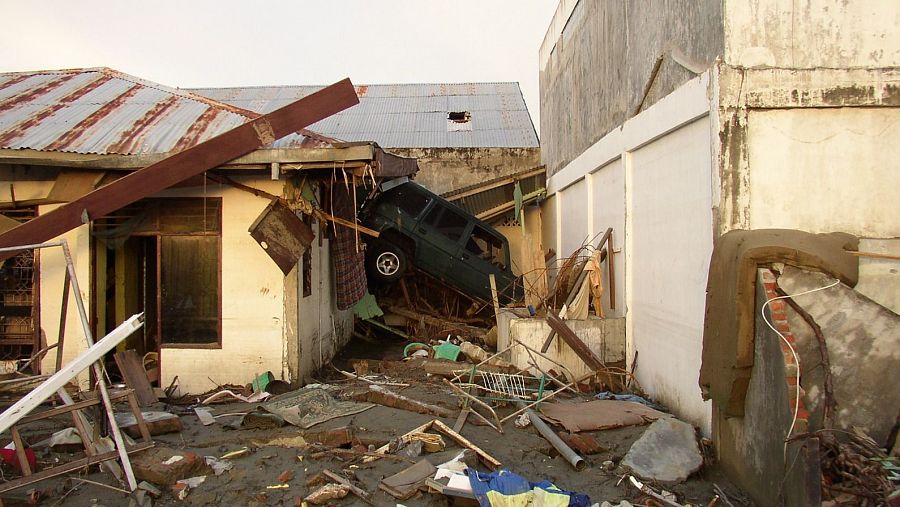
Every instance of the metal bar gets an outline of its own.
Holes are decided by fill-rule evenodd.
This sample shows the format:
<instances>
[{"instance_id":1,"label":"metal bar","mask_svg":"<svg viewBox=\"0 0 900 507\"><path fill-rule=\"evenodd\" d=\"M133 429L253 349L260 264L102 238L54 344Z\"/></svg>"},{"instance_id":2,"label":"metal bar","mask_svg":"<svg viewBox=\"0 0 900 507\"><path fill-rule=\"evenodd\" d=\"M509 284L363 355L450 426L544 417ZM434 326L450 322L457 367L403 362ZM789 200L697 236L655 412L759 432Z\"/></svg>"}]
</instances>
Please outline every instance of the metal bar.
<instances>
[{"instance_id":1,"label":"metal bar","mask_svg":"<svg viewBox=\"0 0 900 507\"><path fill-rule=\"evenodd\" d=\"M350 79L345 79L288 105L130 174L50 212L39 216L0 235L0 248L17 245L38 243L56 237L85 223L85 219L90 220L104 216L129 204L154 194L175 184L239 157L358 103L358 98ZM10 257L9 253L0 252L0 260Z\"/></svg>"},{"instance_id":2,"label":"metal bar","mask_svg":"<svg viewBox=\"0 0 900 507\"><path fill-rule=\"evenodd\" d=\"M24 250L46 248L50 247L61 246L61 241L56 241L58 242L54 242L31 244L26 245L12 246L4 247L0 248L0 252L16 252Z\"/></svg>"},{"instance_id":3,"label":"metal bar","mask_svg":"<svg viewBox=\"0 0 900 507\"><path fill-rule=\"evenodd\" d=\"M514 412L501 419L501 423L506 421L522 413L526 409L537 405L542 402L550 399L563 391L567 388L573 386L586 379L592 377L596 373L591 372L576 379L564 387L554 391L540 400L530 403L525 407Z\"/></svg>"},{"instance_id":4,"label":"metal bar","mask_svg":"<svg viewBox=\"0 0 900 507\"><path fill-rule=\"evenodd\" d=\"M65 333L65 328L67 316L68 298L70 286L70 276L67 270L64 279L64 284L58 334L57 347L57 351L55 371L59 371L62 367L63 355L63 349Z\"/></svg>"},{"instance_id":5,"label":"metal bar","mask_svg":"<svg viewBox=\"0 0 900 507\"><path fill-rule=\"evenodd\" d=\"M114 441L131 491L137 490L137 482L125 448L125 443L120 429L116 423L112 403L107 388L100 360L105 352L93 360L91 366L97 379L98 387L109 422ZM90 351L94 345L94 341L89 319L82 298L73 261L67 242L63 239L62 247L71 281L71 287L74 293L74 299L82 325L82 329ZM126 337L140 327L136 327L127 333ZM115 343L114 348L124 337ZM143 313L140 314L141 326ZM129 321L136 318L132 317Z\"/></svg>"}]
</instances>

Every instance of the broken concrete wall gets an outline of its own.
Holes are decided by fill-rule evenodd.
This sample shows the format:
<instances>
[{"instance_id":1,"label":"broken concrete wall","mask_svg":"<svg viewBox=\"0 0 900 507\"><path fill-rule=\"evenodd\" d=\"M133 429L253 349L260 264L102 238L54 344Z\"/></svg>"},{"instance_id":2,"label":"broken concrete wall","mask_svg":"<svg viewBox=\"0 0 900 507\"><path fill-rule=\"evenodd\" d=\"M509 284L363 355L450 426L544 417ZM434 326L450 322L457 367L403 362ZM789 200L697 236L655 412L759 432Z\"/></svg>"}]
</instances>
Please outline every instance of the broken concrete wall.
<instances>
[{"instance_id":1,"label":"broken concrete wall","mask_svg":"<svg viewBox=\"0 0 900 507\"><path fill-rule=\"evenodd\" d=\"M755 325L754 364L745 402L745 417L725 417L723 410L714 410L714 435L718 457L727 475L760 505L807 505L795 497L804 490L803 463L798 463L791 467L786 467L795 457L796 450L789 448L789 455L785 456L784 440L792 421L786 377L788 373L779 336L764 323L759 311L767 299L761 272L757 279L757 308ZM767 309L767 315L771 316L771 311Z\"/></svg>"},{"instance_id":2,"label":"broken concrete wall","mask_svg":"<svg viewBox=\"0 0 900 507\"><path fill-rule=\"evenodd\" d=\"M886 376L890 372L900 371L900 316L844 285L797 297L795 301L810 314L822 330L827 346L836 403L835 427L842 428L859 427L882 445L886 443L888 435L895 422L900 401L900 392ZM806 407L810 411L809 426L810 431L821 430L824 401L824 373L821 363L819 344L809 325L793 309L787 309L787 316L800 358L801 384L805 392ZM834 280L826 275L786 266L778 281L779 286L789 294L796 294L831 284Z\"/></svg>"},{"instance_id":3,"label":"broken concrete wall","mask_svg":"<svg viewBox=\"0 0 900 507\"><path fill-rule=\"evenodd\" d=\"M415 180L436 194L441 194L492 179L513 174L540 166L540 148L390 148L391 153L400 156L417 158L420 169L416 176Z\"/></svg>"},{"instance_id":4,"label":"broken concrete wall","mask_svg":"<svg viewBox=\"0 0 900 507\"><path fill-rule=\"evenodd\" d=\"M608 319L590 318L586 320L571 320L565 322L585 344L604 362L617 362L625 360L625 319ZM502 312L500 324L498 328L498 350L503 349L518 341L535 350L540 350L551 329L544 318L519 318L510 312ZM557 336L545 354L565 366L577 377L581 376L590 372L586 365L564 341ZM529 366L530 357L527 351L521 347L515 347L506 359L520 367ZM538 358L537 364L546 371L552 369L559 371L559 367L542 358Z\"/></svg>"},{"instance_id":5,"label":"broken concrete wall","mask_svg":"<svg viewBox=\"0 0 900 507\"><path fill-rule=\"evenodd\" d=\"M549 175L553 175L590 146L636 113L649 83L644 109L697 75L675 61L670 54L678 52L680 60L703 71L724 51L723 2L715 0L667 0L660 2L641 0L611 1L583 1L562 1L540 48L540 77L542 162L547 165ZM656 61L661 55L665 55L655 77L651 80Z\"/></svg>"}]
</instances>

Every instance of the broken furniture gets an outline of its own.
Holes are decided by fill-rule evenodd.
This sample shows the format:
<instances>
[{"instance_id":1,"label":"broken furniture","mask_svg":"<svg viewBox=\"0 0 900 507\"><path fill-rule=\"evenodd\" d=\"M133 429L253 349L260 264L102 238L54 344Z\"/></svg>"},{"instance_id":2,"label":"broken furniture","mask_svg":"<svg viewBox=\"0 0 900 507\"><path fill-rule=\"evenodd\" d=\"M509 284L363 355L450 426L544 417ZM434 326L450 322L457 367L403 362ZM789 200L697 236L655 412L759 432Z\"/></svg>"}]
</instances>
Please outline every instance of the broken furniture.
<instances>
[{"instance_id":1,"label":"broken furniture","mask_svg":"<svg viewBox=\"0 0 900 507\"><path fill-rule=\"evenodd\" d=\"M110 451L99 453L95 451L86 426L82 418L81 410L101 404L102 400L97 396L95 399L76 402L22 418L10 427L11 434L19 464L23 473L23 477L0 484L0 493L8 491L46 479L68 473L90 465L116 459L119 455L117 451ZM21 425L50 418L64 414L71 414L75 426L84 446L86 457L37 472L32 471L25 453L25 445L18 429ZM128 389L109 394L110 402L127 401L139 428L141 439L139 443L124 446L128 454L152 448L154 444L149 431L141 415L141 411L133 390Z\"/></svg>"},{"instance_id":2,"label":"broken furniture","mask_svg":"<svg viewBox=\"0 0 900 507\"><path fill-rule=\"evenodd\" d=\"M16 424L26 420L26 416L43 402L56 393L76 419L89 461L92 454L100 449L104 450L93 462L107 461L119 456L131 491L136 489L137 485L122 434L115 420L111 398L106 385L101 359L118 344L143 326L143 314L137 314L128 319L99 341L95 343L77 279L75 267L66 240L56 242L0 248L0 257L19 251L58 247L62 249L67 269L66 288L71 287L87 345L87 349L14 404L0 415L0 432L11 429L22 471L27 474L19 482L9 481L3 485L7 490L73 470L62 467L49 469L29 477L30 470ZM80 411L83 407L103 403L115 445L115 451L89 441L94 431L87 419ZM92 368L100 394L99 401L91 401L89 405L76 404L65 389L65 385L88 367ZM60 329L64 329L65 315L63 310ZM142 422L141 414L137 408L135 418ZM67 302L68 291L63 293L63 304ZM120 473L111 467L115 476L120 479ZM64 337L60 332L60 344ZM136 408L136 399L131 409Z\"/></svg>"}]
</instances>

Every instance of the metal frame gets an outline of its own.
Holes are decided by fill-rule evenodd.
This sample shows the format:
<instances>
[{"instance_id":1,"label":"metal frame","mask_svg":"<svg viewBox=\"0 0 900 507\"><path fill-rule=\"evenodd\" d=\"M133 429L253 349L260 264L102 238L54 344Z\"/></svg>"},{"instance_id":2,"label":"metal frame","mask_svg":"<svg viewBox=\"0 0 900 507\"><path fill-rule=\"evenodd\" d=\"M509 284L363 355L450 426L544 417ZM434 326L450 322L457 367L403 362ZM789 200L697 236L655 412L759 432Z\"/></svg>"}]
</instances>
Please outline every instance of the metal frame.
<instances>
[{"instance_id":1,"label":"metal frame","mask_svg":"<svg viewBox=\"0 0 900 507\"><path fill-rule=\"evenodd\" d=\"M128 484L133 492L138 486L128 456L128 450L121 432L115 420L112 402L103 374L101 360L105 353L112 349L119 343L143 325L143 314L134 315L98 342L94 342L91 326L82 298L72 257L66 239L60 241L0 248L0 254L25 250L61 247L66 261L67 275L88 347L85 351L0 415L0 432L10 429L17 423L26 419L27 414L55 393L61 398L64 404L69 406L85 429L82 435L90 434L91 428L85 417L79 412L80 408L72 408L75 403L63 386L88 366L92 368L116 447L115 451L122 463ZM36 475L14 486L29 484L51 476L47 474ZM88 460L103 461L99 456L90 456L94 449L89 445L85 450L89 455ZM22 452L19 456L20 462L24 457L22 446L18 444L17 449ZM64 312L60 325L65 326ZM13 439L17 439L17 431L13 431ZM61 347L57 347L57 354L62 354ZM137 420L143 421L138 410Z\"/></svg>"}]
</instances>

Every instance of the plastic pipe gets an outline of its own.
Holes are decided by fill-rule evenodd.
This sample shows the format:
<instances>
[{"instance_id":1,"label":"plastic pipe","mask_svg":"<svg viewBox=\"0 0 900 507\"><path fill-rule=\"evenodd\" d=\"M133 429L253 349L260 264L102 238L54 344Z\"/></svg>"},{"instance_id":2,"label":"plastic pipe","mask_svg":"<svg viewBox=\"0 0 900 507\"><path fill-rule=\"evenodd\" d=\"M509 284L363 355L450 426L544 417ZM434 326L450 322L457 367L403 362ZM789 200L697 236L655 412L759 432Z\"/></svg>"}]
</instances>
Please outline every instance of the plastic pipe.
<instances>
[{"instance_id":1,"label":"plastic pipe","mask_svg":"<svg viewBox=\"0 0 900 507\"><path fill-rule=\"evenodd\" d=\"M566 443L562 441L556 433L548 426L540 418L535 412L530 409L526 409L523 413L527 414L532 424L538 431L577 471L583 470L586 466L585 460L571 449ZM525 406L520 402L518 402L519 406Z\"/></svg>"}]
</instances>

